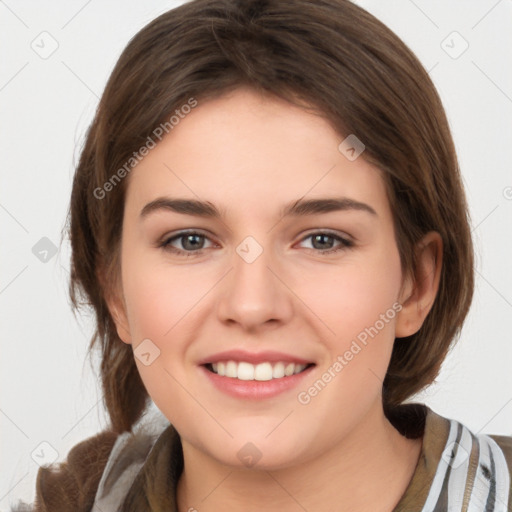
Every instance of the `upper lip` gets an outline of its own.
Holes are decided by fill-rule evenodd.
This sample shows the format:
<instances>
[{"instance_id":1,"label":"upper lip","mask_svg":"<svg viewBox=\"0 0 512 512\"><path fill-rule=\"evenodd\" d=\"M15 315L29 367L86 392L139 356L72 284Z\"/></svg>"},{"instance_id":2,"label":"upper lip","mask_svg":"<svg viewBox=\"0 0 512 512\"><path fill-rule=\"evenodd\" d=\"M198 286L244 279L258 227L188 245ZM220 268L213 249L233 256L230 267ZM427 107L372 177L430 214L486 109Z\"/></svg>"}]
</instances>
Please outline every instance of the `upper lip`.
<instances>
[{"instance_id":1,"label":"upper lip","mask_svg":"<svg viewBox=\"0 0 512 512\"><path fill-rule=\"evenodd\" d=\"M210 363L216 363L220 361L224 361L247 362L253 364L257 364L265 362L278 362L304 364L310 364L312 361L296 356L281 352L271 351L266 351L255 353L245 351L243 350L235 349L217 353L206 357L200 360L198 364L203 365Z\"/></svg>"}]
</instances>

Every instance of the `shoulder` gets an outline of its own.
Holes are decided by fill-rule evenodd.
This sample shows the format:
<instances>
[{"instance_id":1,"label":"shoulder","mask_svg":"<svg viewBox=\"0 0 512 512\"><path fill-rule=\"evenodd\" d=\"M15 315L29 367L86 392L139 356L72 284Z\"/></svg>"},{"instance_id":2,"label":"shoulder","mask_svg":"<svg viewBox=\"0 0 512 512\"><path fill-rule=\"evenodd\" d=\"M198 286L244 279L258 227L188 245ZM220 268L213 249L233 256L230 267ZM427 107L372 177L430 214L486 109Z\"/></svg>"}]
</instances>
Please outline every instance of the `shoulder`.
<instances>
[{"instance_id":1,"label":"shoulder","mask_svg":"<svg viewBox=\"0 0 512 512\"><path fill-rule=\"evenodd\" d=\"M147 413L139 424L130 432L126 432L119 436L112 449L99 484L93 505L93 512L105 510L117 510L123 501L127 493L144 464L157 441L169 425L168 421L157 409Z\"/></svg>"},{"instance_id":2,"label":"shoulder","mask_svg":"<svg viewBox=\"0 0 512 512\"><path fill-rule=\"evenodd\" d=\"M504 512L512 509L512 437L487 434L472 429L461 422L437 413L424 404L414 403L400 408L394 419L400 419L405 426L401 429L416 436L418 430L423 430L422 449L419 461L407 491L393 512L403 512L411 510L483 510L491 512Z\"/></svg>"},{"instance_id":3,"label":"shoulder","mask_svg":"<svg viewBox=\"0 0 512 512\"><path fill-rule=\"evenodd\" d=\"M506 463L506 469L507 467L512 479L512 436L494 435L488 435L489 438L494 442L501 453L503 459Z\"/></svg>"},{"instance_id":4,"label":"shoulder","mask_svg":"<svg viewBox=\"0 0 512 512\"><path fill-rule=\"evenodd\" d=\"M430 421L432 425L443 421L446 426L445 433L439 446L443 452L439 458L433 486L435 497L442 506L455 505L455 509L464 503L468 503L469 509L495 511L510 510L512 506L512 437L494 435L472 430L467 426L459 421L449 418L444 418L430 411Z\"/></svg>"},{"instance_id":5,"label":"shoulder","mask_svg":"<svg viewBox=\"0 0 512 512\"><path fill-rule=\"evenodd\" d=\"M78 443L69 452L64 462L39 469L36 480L36 498L33 505L20 502L11 508L9 512L82 512L116 510L116 505L121 500L143 464L157 439L169 424L167 420L158 409L150 407L130 431L121 433L105 430Z\"/></svg>"},{"instance_id":6,"label":"shoulder","mask_svg":"<svg viewBox=\"0 0 512 512\"><path fill-rule=\"evenodd\" d=\"M88 511L92 506L97 487L102 475L104 467L118 436L114 431L103 431L78 443L69 451L65 462L42 467L38 471L36 479L36 495L34 504L28 504L21 502L10 508L10 512L75 512Z\"/></svg>"}]
</instances>

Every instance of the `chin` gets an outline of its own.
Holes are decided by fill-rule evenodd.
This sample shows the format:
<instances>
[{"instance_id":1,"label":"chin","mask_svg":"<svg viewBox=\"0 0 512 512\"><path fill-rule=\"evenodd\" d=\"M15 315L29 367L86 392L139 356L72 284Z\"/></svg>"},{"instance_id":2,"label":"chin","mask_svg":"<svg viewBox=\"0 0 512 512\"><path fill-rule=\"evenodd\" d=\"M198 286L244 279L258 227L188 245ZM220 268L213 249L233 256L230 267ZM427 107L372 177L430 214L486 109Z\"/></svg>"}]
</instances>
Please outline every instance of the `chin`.
<instances>
[{"instance_id":1,"label":"chin","mask_svg":"<svg viewBox=\"0 0 512 512\"><path fill-rule=\"evenodd\" d=\"M300 454L297 449L301 446L300 440L289 437L285 441L277 436L271 440L272 435L265 439L265 435L251 437L248 433L246 435L238 436L220 445L212 446L207 447L209 455L223 464L237 469L260 470L273 471L288 468L300 462Z\"/></svg>"}]
</instances>

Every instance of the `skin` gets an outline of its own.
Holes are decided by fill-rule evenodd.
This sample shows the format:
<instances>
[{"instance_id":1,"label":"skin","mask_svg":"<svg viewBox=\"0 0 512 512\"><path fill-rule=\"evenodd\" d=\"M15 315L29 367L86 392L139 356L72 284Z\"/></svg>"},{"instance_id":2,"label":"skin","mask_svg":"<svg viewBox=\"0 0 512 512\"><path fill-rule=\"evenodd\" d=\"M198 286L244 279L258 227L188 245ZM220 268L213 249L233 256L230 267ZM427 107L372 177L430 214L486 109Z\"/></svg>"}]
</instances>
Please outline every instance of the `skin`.
<instances>
[{"instance_id":1,"label":"skin","mask_svg":"<svg viewBox=\"0 0 512 512\"><path fill-rule=\"evenodd\" d=\"M325 119L283 101L242 88L216 99L200 103L130 172L121 245L121 287L107 300L121 339L135 348L147 338L161 353L149 366L135 358L140 375L152 399L181 435L185 464L177 489L179 512L227 510L307 511L392 511L414 474L423 439L406 440L384 416L381 392L395 337L409 336L420 328L433 303L438 288L441 262L441 238L432 231L418 245L419 262L417 276L402 276L390 208L380 171L360 157L350 162L337 148L343 139ZM315 362L316 366L300 387L261 401L240 400L215 389L197 366L202 357L233 348L282 351ZM403 307L353 359L306 406L297 400L297 392L306 390L345 352L363 329L372 325L397 302ZM283 205L303 197L307 199L344 196L371 206L377 215L354 209L283 219L279 213ZM220 220L162 210L140 217L140 212L147 203L162 196L210 201L224 213ZM203 253L187 257L157 245L186 229L198 230L207 238L192 239L192 249L186 238L175 238L171 246L192 253L198 245ZM248 235L254 238L264 251L253 263L246 262L235 250ZM262 453L256 465L247 468L236 454L249 441ZM353 247L345 247L332 237L316 243L312 234L326 231L353 241ZM337 253L321 254L331 248L341 248Z\"/></svg>"}]
</instances>

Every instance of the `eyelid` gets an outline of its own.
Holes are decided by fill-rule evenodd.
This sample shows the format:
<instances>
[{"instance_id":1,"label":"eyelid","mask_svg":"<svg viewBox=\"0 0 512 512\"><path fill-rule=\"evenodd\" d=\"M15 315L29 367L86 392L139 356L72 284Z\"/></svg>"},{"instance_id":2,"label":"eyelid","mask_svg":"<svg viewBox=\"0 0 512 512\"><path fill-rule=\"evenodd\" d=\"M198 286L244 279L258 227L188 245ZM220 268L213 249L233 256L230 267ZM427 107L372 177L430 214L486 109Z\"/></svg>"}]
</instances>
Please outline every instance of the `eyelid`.
<instances>
[{"instance_id":1,"label":"eyelid","mask_svg":"<svg viewBox=\"0 0 512 512\"><path fill-rule=\"evenodd\" d=\"M305 240L303 239L316 234L324 234L344 239L350 242L354 242L357 240L352 236L345 232L331 229L327 228L314 228L316 229L309 230L302 234L300 241Z\"/></svg>"}]
</instances>

